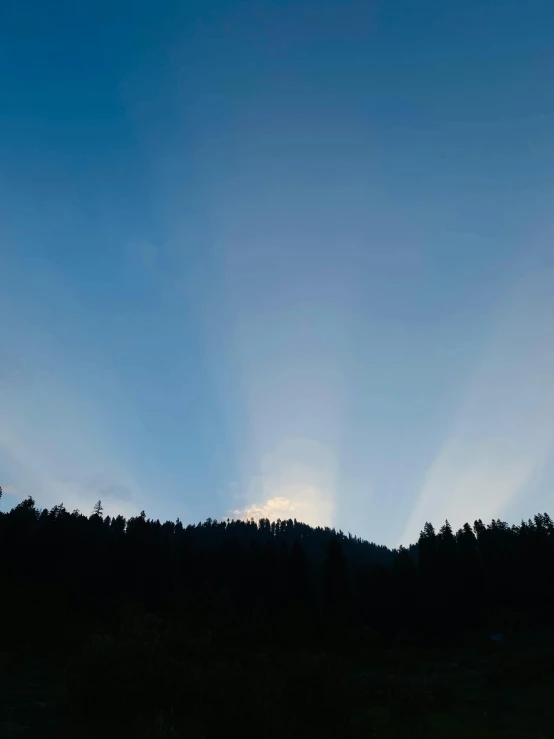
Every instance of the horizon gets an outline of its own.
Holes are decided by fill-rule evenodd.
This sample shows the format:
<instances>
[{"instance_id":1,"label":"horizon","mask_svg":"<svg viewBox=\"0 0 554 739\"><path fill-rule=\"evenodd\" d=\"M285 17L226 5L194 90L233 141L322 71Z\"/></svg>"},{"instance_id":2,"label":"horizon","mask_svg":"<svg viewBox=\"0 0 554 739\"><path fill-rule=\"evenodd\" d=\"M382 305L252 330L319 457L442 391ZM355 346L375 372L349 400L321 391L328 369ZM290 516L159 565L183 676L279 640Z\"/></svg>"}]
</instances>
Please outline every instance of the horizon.
<instances>
[{"instance_id":1,"label":"horizon","mask_svg":"<svg viewBox=\"0 0 554 739\"><path fill-rule=\"evenodd\" d=\"M325 531L346 539L388 550L392 554L399 553L404 549L418 547L422 536L425 538L429 524L437 536L441 538L443 525L457 540L464 535L464 528L468 523L472 531L477 537L480 524L487 530L494 530L494 524L501 523L508 527L509 531L519 531L520 527L527 526L536 527L538 518L547 517L553 525L548 512L538 512L529 516L518 523L511 523L497 518L487 522L478 519L473 522L465 521L457 530L453 528L448 520L441 522L426 521L420 526L421 530L417 538L413 541L393 546L359 536L354 531L345 531L333 526L313 525L291 517L287 518L247 517L243 511L238 512L240 516L236 518L230 517L215 519L210 517L200 521L182 521L178 515L174 520L162 520L152 517L144 510L125 519L125 526L134 518L144 518L147 523L181 525L184 530L191 528L204 528L206 524L231 526L238 523L255 524L258 531L263 532L262 522L273 524L292 524L302 527L306 526L314 531ZM112 516L106 512L101 500L97 501L89 513L76 509L69 511L61 501L50 509L37 507L36 502L32 496L16 503L20 505L29 502L38 513L46 512L54 514L59 505L67 516L77 516L92 520L97 516L110 523L122 513L116 513ZM4 491L0 487L0 501ZM11 507L10 511L0 511L6 514L15 509Z\"/></svg>"},{"instance_id":2,"label":"horizon","mask_svg":"<svg viewBox=\"0 0 554 739\"><path fill-rule=\"evenodd\" d=\"M154 519L290 518L334 528L389 547L415 543L425 522L461 524L500 518L515 522L548 508L554 486L554 254L552 247L554 64L550 39L554 8L542 0L483 3L472 0L458 8L427 0L414 7L402 0L385 7L356 1L322 0L190 3L83 2L76 8L51 8L32 0L11 8L0 32L0 59L7 70L0 141L0 339L4 350L0 367L0 511L31 495L42 508L60 504L88 513L99 498L108 514L137 515L143 508Z\"/></svg>"}]
</instances>

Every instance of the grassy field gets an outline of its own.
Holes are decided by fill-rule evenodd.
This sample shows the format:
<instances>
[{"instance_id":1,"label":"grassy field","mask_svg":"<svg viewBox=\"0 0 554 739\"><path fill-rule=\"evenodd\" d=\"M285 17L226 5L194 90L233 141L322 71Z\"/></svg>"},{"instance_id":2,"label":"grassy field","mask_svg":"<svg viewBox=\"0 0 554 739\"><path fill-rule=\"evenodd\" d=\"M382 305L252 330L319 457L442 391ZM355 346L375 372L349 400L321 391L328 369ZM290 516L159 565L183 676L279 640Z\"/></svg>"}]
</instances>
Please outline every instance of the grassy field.
<instances>
[{"instance_id":1,"label":"grassy field","mask_svg":"<svg viewBox=\"0 0 554 739\"><path fill-rule=\"evenodd\" d=\"M368 652L347 659L325 655L251 655L245 659L235 658L209 673L195 672L198 697L160 710L145 716L137 704L135 713L128 701L124 716L103 709L102 686L95 693L96 709L84 711L70 700L73 685L60 660L0 655L0 734L1 738L126 737L133 739L199 739L220 735L222 729L245 736L329 736L397 738L417 737L554 739L554 651L543 646L482 643L460 650L420 650L408 647ZM108 683L105 690L116 689Z\"/></svg>"}]
</instances>

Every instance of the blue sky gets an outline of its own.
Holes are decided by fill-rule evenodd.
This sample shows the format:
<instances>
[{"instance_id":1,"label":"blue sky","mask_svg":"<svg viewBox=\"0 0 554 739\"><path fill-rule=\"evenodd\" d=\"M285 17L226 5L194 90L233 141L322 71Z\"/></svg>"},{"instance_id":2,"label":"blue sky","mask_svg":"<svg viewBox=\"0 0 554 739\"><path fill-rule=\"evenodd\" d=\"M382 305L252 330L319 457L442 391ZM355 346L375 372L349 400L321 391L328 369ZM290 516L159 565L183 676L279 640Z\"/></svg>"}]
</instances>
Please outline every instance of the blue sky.
<instances>
[{"instance_id":1,"label":"blue sky","mask_svg":"<svg viewBox=\"0 0 554 739\"><path fill-rule=\"evenodd\" d=\"M552 199L554 184L554 6L540 0L453 3L399 0L384 3L341 0L157 2L22 2L2 7L0 133L0 481L5 489L4 509L30 493L42 504L89 510L99 497L108 511L193 521L230 515L270 515L330 524L390 546L415 539L425 520L462 522L500 516L512 521L551 507L554 489L554 269Z\"/></svg>"}]
</instances>

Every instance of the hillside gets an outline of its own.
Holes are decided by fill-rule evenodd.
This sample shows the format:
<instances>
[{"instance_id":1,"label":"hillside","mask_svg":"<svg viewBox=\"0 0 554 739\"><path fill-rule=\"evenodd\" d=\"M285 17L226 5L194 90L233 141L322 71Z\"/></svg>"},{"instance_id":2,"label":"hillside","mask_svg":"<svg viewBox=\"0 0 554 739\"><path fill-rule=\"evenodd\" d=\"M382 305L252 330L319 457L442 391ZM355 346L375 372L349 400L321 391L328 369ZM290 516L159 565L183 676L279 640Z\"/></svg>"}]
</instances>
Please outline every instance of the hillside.
<instances>
[{"instance_id":1,"label":"hillside","mask_svg":"<svg viewBox=\"0 0 554 739\"><path fill-rule=\"evenodd\" d=\"M103 517L101 502L89 517L60 506L40 511L30 498L0 517L0 569L3 597L1 623L3 635L0 716L5 735L56 736L101 732L116 737L214 736L240 721L244 735L278 735L359 736L403 736L416 727L420 736L452 736L462 720L476 736L525 736L523 714L553 681L554 655L548 642L554 615L550 584L554 568L554 526L547 513L514 527L500 521L468 523L455 534L446 522L438 532L427 522L413 547L394 551L330 529L314 528L296 521L208 521L194 525L148 519L145 514L130 519ZM503 723L489 723L512 690L510 735ZM542 710L534 706L534 721L540 730ZM488 638L498 632L499 644Z\"/></svg>"}]
</instances>

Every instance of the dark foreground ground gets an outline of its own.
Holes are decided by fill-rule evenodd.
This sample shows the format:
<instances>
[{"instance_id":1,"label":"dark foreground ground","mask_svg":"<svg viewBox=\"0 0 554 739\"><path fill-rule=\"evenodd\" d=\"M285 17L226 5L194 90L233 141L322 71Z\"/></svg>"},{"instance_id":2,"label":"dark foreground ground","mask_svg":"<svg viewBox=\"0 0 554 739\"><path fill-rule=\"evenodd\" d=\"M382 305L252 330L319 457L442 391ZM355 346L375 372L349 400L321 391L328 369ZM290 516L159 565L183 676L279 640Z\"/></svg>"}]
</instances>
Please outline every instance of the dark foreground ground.
<instances>
[{"instance_id":1,"label":"dark foreground ground","mask_svg":"<svg viewBox=\"0 0 554 739\"><path fill-rule=\"evenodd\" d=\"M258 653L254 650L222 656L209 645L209 636L163 645L154 630L125 637L97 637L73 659L61 654L44 656L5 652L0 655L0 738L7 739L86 737L152 739L220 737L224 736L259 737L446 737L554 739L554 650L541 639L496 644L484 638L458 649L422 649L400 644L387 648L361 648L358 654L340 657L321 653Z\"/></svg>"},{"instance_id":2,"label":"dark foreground ground","mask_svg":"<svg viewBox=\"0 0 554 739\"><path fill-rule=\"evenodd\" d=\"M417 544L393 551L331 529L309 526L299 521L207 521L192 525L148 519L144 513L129 519L104 517L100 500L90 516L58 506L40 511L30 497L7 513L0 513L0 738L101 739L315 738L432 737L554 739L554 602L549 584L554 583L554 521L546 512L513 527L501 521L467 523L455 534L447 521L438 532L426 521Z\"/></svg>"}]
</instances>

